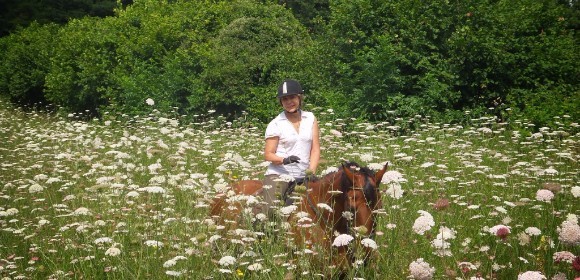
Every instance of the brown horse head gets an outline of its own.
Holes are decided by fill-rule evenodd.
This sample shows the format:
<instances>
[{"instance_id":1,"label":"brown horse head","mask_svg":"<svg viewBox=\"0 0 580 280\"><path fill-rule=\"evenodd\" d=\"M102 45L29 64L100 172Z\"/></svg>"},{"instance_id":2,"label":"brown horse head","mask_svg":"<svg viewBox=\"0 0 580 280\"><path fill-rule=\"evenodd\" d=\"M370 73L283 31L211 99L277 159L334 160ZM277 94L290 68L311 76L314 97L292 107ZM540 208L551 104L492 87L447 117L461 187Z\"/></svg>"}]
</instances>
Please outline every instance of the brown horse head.
<instances>
[{"instance_id":1,"label":"brown horse head","mask_svg":"<svg viewBox=\"0 0 580 280\"><path fill-rule=\"evenodd\" d=\"M388 167L388 163L380 170L376 173L366 167L362 167L355 163L351 162L346 162L342 167L344 175L341 184L342 190L346 197L345 202L345 210L354 214L354 227L358 228L364 226L366 232L370 237L374 236L376 224L374 211L380 208L380 196L379 185Z\"/></svg>"}]
</instances>

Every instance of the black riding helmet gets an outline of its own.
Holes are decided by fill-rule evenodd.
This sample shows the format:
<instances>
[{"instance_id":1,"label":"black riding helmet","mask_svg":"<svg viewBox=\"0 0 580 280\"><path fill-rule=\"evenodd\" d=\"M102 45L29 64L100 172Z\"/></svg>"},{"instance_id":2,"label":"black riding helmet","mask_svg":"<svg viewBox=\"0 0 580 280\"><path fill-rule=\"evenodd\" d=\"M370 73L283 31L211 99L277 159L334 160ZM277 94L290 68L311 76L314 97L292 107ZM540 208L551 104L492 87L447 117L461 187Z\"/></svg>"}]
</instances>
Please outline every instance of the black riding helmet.
<instances>
[{"instance_id":1,"label":"black riding helmet","mask_svg":"<svg viewBox=\"0 0 580 280\"><path fill-rule=\"evenodd\" d=\"M302 94L304 93L300 84L300 83L294 80L290 79L286 79L278 88L277 98L281 98L285 96L288 96L298 94Z\"/></svg>"}]
</instances>

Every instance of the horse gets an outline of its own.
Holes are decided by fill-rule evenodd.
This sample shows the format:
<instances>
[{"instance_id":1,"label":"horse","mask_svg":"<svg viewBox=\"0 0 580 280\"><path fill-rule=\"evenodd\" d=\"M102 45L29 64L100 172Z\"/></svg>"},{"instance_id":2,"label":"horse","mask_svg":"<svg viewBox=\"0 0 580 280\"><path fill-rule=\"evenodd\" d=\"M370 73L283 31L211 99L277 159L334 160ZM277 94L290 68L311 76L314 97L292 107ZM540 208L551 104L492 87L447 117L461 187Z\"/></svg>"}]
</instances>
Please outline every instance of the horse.
<instances>
[{"instance_id":1,"label":"horse","mask_svg":"<svg viewBox=\"0 0 580 280\"><path fill-rule=\"evenodd\" d=\"M300 198L294 204L283 208L287 221L291 226L290 233L294 238L295 247L303 246L311 252L315 252L322 257L327 253L332 253L332 264L344 272L353 263L354 259L348 243L342 243L334 238L344 238L344 235L355 235L359 240L365 237L370 239L374 238L376 227L375 210L381 207L379 185L388 167L388 163L380 170L375 173L367 167L362 167L354 162L344 162L337 170L326 175L321 178L307 178L304 183L306 190L301 193L296 191L293 196ZM210 204L210 215L222 222L236 224L243 209L232 197L242 196L251 197L259 194L263 186L262 181L256 180L241 180L230 186L229 195L223 194L216 196ZM373 249L365 246L365 264Z\"/></svg>"}]
</instances>

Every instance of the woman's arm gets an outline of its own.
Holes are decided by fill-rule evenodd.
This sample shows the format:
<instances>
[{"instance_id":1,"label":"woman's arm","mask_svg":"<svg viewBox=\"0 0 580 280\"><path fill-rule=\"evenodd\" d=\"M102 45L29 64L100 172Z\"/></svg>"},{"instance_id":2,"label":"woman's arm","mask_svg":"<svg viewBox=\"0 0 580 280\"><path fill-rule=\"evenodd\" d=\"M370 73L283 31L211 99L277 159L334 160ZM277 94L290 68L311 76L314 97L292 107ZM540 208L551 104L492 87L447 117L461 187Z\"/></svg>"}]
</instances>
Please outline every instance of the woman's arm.
<instances>
[{"instance_id":1,"label":"woman's arm","mask_svg":"<svg viewBox=\"0 0 580 280\"><path fill-rule=\"evenodd\" d=\"M313 126L312 139L312 144L310 154L310 159L309 170L311 170L315 175L320 159L320 153L321 153L320 149L319 128L317 120L315 118Z\"/></svg>"},{"instance_id":2,"label":"woman's arm","mask_svg":"<svg viewBox=\"0 0 580 280\"><path fill-rule=\"evenodd\" d=\"M265 147L264 152L264 157L266 161L269 161L276 165L280 165L283 164L283 158L276 155L276 152L279 140L279 137L271 137L266 139Z\"/></svg>"}]
</instances>

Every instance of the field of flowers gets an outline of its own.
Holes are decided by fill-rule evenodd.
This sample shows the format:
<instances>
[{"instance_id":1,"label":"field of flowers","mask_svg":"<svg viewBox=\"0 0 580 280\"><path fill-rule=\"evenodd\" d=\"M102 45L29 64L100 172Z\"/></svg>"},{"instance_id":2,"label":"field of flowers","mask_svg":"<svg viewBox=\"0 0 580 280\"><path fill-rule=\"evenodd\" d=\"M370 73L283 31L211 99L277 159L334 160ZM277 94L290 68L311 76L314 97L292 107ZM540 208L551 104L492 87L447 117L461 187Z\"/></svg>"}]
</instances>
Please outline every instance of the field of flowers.
<instances>
[{"instance_id":1,"label":"field of flowers","mask_svg":"<svg viewBox=\"0 0 580 280\"><path fill-rule=\"evenodd\" d=\"M155 114L153 101L151 115L133 118L105 114L104 119L85 122L73 115L64 118L17 110L0 100L0 277L7 279L155 279L175 278L196 279L322 279L319 268L308 261L315 252L306 248L289 248L285 239L290 238L281 225L268 235L253 229L250 211L243 212L248 226L230 230L213 222L207 213L210 199L234 179L261 179L266 165L262 159L263 129L251 126L243 117L231 123L209 112L198 117L199 122L186 124L177 117L167 118ZM579 179L580 125L563 115L558 127L535 128L524 120L504 124L493 117L474 117L470 127L431 122L423 117L389 123L372 124L334 118L331 110L314 108L321 127L323 161L317 175L324 175L345 160L354 160L373 169L389 160L391 168L383 179L383 209L378 212L379 229L375 240L365 244L375 248L376 254L368 266L354 264L347 279L577 279L580 275L580 186ZM243 202L256 201L247 197L236 197Z\"/></svg>"}]
</instances>

